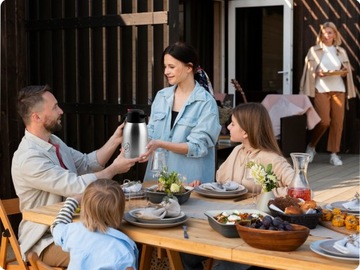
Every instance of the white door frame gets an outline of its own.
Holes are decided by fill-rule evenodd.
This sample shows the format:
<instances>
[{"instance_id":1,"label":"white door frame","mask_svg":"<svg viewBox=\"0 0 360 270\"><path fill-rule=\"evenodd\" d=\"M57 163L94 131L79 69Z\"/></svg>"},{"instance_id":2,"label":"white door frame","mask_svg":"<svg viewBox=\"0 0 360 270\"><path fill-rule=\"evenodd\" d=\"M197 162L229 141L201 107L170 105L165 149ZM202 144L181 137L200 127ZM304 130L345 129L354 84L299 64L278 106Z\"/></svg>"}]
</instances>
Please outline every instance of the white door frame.
<instances>
[{"instance_id":1,"label":"white door frame","mask_svg":"<svg viewBox=\"0 0 360 270\"><path fill-rule=\"evenodd\" d=\"M284 37L283 38L283 70L278 72L279 74L283 74L283 94L292 94L293 61L293 0L230 0L228 7L228 71L228 86L229 94L234 94L235 90L231 83L231 79L235 79L235 20L236 8L251 7L274 6L283 6L284 13L283 28Z\"/></svg>"}]
</instances>

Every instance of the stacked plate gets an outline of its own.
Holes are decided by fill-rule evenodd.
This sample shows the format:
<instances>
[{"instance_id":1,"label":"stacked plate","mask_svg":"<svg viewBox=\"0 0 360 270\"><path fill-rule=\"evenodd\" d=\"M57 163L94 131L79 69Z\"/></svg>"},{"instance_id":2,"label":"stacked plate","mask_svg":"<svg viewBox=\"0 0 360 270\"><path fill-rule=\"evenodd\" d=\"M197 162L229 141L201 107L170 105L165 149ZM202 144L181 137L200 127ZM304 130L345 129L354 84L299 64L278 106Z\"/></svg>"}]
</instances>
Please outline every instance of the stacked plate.
<instances>
[{"instance_id":1,"label":"stacked plate","mask_svg":"<svg viewBox=\"0 0 360 270\"><path fill-rule=\"evenodd\" d=\"M245 187L235 182L231 182L231 185L224 184L220 184L215 182L213 183L208 183L202 184L194 188L194 191L203 196L213 198L234 198L247 193L248 191Z\"/></svg>"},{"instance_id":2,"label":"stacked plate","mask_svg":"<svg viewBox=\"0 0 360 270\"><path fill-rule=\"evenodd\" d=\"M339 201L331 203L325 206L329 210L334 210L334 208L338 208L339 209L343 212L351 213L355 214L359 214L360 210L360 204L356 205L358 206L351 209L349 209L344 207L343 204L348 203L350 202L348 201Z\"/></svg>"},{"instance_id":3,"label":"stacked plate","mask_svg":"<svg viewBox=\"0 0 360 270\"><path fill-rule=\"evenodd\" d=\"M330 239L332 240L321 240L311 243L310 248L312 251L318 254L329 258L342 260L355 261L359 261L359 254L351 255L345 254L339 251L333 247L334 243L339 240Z\"/></svg>"},{"instance_id":4,"label":"stacked plate","mask_svg":"<svg viewBox=\"0 0 360 270\"><path fill-rule=\"evenodd\" d=\"M181 211L178 217L168 217L157 219L151 219L139 218L137 214L139 212L145 209L143 208L137 208L125 213L124 218L127 222L131 224L139 227L150 228L163 228L174 227L180 225L184 223L188 220L188 218L185 213Z\"/></svg>"}]
</instances>

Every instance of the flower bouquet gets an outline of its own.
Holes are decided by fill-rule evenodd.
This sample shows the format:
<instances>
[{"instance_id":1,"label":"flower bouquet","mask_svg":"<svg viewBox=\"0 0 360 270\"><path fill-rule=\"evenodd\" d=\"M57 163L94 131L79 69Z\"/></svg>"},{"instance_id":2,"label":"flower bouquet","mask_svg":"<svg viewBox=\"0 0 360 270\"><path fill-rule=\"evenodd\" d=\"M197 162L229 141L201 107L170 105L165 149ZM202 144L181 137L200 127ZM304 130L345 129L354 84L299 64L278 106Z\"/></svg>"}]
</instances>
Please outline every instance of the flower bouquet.
<instances>
[{"instance_id":1,"label":"flower bouquet","mask_svg":"<svg viewBox=\"0 0 360 270\"><path fill-rule=\"evenodd\" d=\"M272 170L272 164L269 164L265 167L264 165L253 162L255 161L251 161L247 163L247 167L250 168L250 173L257 183L262 186L262 191L264 192L268 192L277 187L278 187L278 180L276 176Z\"/></svg>"},{"instance_id":2,"label":"flower bouquet","mask_svg":"<svg viewBox=\"0 0 360 270\"><path fill-rule=\"evenodd\" d=\"M147 195L149 199L152 203L161 203L165 196L172 198L176 198L180 204L184 203L189 199L192 189L187 189L183 186L186 181L186 177L181 175L175 171L169 172L167 168L164 168L160 173L157 185L148 189L147 191Z\"/></svg>"},{"instance_id":3,"label":"flower bouquet","mask_svg":"<svg viewBox=\"0 0 360 270\"><path fill-rule=\"evenodd\" d=\"M247 167L250 168L250 173L255 182L262 186L262 192L259 197L256 204L257 209L267 213L271 213L267 206L269 200L274 198L274 194L273 194L272 190L278 186L278 180L276 176L272 170L272 164L268 164L266 167L253 161L247 162Z\"/></svg>"}]
</instances>

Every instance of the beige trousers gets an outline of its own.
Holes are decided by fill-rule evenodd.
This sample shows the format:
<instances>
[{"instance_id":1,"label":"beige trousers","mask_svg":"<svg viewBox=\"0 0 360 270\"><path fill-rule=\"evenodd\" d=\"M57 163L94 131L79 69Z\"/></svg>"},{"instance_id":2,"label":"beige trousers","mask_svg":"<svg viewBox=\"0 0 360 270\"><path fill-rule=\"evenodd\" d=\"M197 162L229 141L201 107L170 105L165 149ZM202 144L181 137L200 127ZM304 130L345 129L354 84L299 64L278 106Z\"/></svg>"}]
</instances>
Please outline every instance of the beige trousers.
<instances>
[{"instance_id":1,"label":"beige trousers","mask_svg":"<svg viewBox=\"0 0 360 270\"><path fill-rule=\"evenodd\" d=\"M39 257L42 261L51 266L56 267L60 267L67 268L69 261L70 258L69 253L63 251L61 247L57 246L53 243L43 250Z\"/></svg>"},{"instance_id":2,"label":"beige trousers","mask_svg":"<svg viewBox=\"0 0 360 270\"><path fill-rule=\"evenodd\" d=\"M314 102L314 107L322 120L317 124L312 133L312 137L310 142L310 146L315 148L317 144L328 128L329 128L329 133L327 145L327 151L334 153L338 153L340 150L340 146L343 127L345 100L345 93L341 92L337 92L319 93L316 91Z\"/></svg>"}]
</instances>

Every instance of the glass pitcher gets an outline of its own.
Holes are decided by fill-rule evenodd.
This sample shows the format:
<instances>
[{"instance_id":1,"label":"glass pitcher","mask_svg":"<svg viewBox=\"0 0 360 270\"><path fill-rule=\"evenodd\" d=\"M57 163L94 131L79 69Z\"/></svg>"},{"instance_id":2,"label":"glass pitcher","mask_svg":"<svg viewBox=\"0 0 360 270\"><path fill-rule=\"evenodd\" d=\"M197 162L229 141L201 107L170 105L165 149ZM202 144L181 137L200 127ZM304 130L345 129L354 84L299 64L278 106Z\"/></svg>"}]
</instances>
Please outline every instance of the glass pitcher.
<instances>
[{"instance_id":1,"label":"glass pitcher","mask_svg":"<svg viewBox=\"0 0 360 270\"><path fill-rule=\"evenodd\" d=\"M292 159L295 172L293 179L291 183L288 188L288 195L295 198L300 198L306 201L311 200L311 191L309 183L307 177L307 168L309 163L310 155L306 153L291 153L290 155Z\"/></svg>"}]
</instances>

